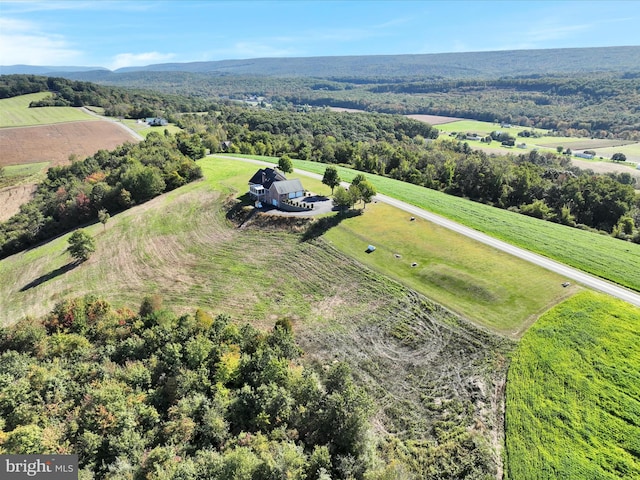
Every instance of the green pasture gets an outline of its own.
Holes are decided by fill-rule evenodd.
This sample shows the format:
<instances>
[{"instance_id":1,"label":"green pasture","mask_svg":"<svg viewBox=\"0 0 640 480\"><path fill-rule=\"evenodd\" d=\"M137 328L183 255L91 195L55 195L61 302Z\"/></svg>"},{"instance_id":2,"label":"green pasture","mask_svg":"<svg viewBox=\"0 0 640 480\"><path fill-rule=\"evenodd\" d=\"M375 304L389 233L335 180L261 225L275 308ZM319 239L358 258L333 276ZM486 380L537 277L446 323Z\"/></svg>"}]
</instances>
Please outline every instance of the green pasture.
<instances>
[{"instance_id":1,"label":"green pasture","mask_svg":"<svg viewBox=\"0 0 640 480\"><path fill-rule=\"evenodd\" d=\"M5 166L3 171L3 175L0 179L0 188L8 186L18 185L23 183L34 182L38 181L45 173L49 166L50 162L41 162L37 163Z\"/></svg>"},{"instance_id":2,"label":"green pasture","mask_svg":"<svg viewBox=\"0 0 640 480\"><path fill-rule=\"evenodd\" d=\"M522 338L510 364L506 390L506 462L507 478L515 480L590 479L640 479L640 349L640 309L607 296L587 291L583 291L555 307L540 318Z\"/></svg>"},{"instance_id":3,"label":"green pasture","mask_svg":"<svg viewBox=\"0 0 640 480\"><path fill-rule=\"evenodd\" d=\"M576 290L566 291L561 285L563 278L558 275L421 219L411 220L407 213L382 203L368 205L362 215L343 220L324 235L325 239L352 258L404 284L478 324L506 336L517 337L544 310ZM369 244L376 246L375 252L366 253Z\"/></svg>"},{"instance_id":4,"label":"green pasture","mask_svg":"<svg viewBox=\"0 0 640 480\"><path fill-rule=\"evenodd\" d=\"M636 143L617 147L610 147L594 149L597 156L602 156L606 158L611 158L612 155L616 153L623 153L627 158L627 162L621 162L621 164L629 164L631 167L633 162L640 163L640 142Z\"/></svg>"},{"instance_id":5,"label":"green pasture","mask_svg":"<svg viewBox=\"0 0 640 480\"><path fill-rule=\"evenodd\" d=\"M478 324L508 336L517 336L543 311L574 290L562 289L560 277L423 221L409 222L405 213L384 205L369 205L363 215L344 220L325 234L327 241L336 248L320 247L288 232L262 232L258 228L238 230L227 224L220 206L226 197L246 193L248 180L260 166L235 160L209 157L200 161L205 178L112 217L104 228L100 223L86 228L97 240L98 250L87 263L68 271L63 271L71 258L65 253L67 234L39 247L0 261L0 298L2 322L10 322L26 314L36 315L48 311L56 301L66 295L99 292L117 305L137 304L140 297L158 290L174 305L229 306L261 319L271 312L315 318L308 302L333 290L332 274L340 278L344 255L434 299ZM329 194L329 189L317 180L302 177L304 187L320 194ZM363 253L369 242L379 246L372 256ZM277 295L254 293L276 289ZM363 282L371 274L360 271ZM419 267L411 267L409 262L419 262ZM24 288L39 279L36 286Z\"/></svg>"},{"instance_id":6,"label":"green pasture","mask_svg":"<svg viewBox=\"0 0 640 480\"><path fill-rule=\"evenodd\" d=\"M422 187L392 179L370 174L365 174L379 192L451 219L482 232L531 251L548 257L640 292L640 249L640 245L619 240L612 237L557 224L467 200ZM303 170L322 175L327 165L309 161L293 160L294 167ZM359 171L337 166L341 180L350 181ZM265 157L253 157L276 163L277 159Z\"/></svg>"},{"instance_id":7,"label":"green pasture","mask_svg":"<svg viewBox=\"0 0 640 480\"><path fill-rule=\"evenodd\" d=\"M0 127L14 127L43 125L76 121L82 121L95 120L96 118L73 107L45 107L29 108L29 104L33 101L41 100L51 94L42 92L4 99L0 99Z\"/></svg>"},{"instance_id":8,"label":"green pasture","mask_svg":"<svg viewBox=\"0 0 640 480\"><path fill-rule=\"evenodd\" d=\"M561 146L572 149L573 151L594 150L598 156L609 158L615 153L619 152L631 157L640 158L640 142L612 147L601 145L610 143L610 140L554 136L546 135L546 130L517 126L512 126L508 128L502 128L499 123L486 122L471 120L462 120L435 126L442 132L442 137L451 132L475 133L481 136L485 136L496 130L508 133L516 138L516 143L526 143L527 149L520 149L512 147L502 147L499 142L494 141L490 145L477 141L467 141L472 148L480 150L494 151L498 149L503 149L505 154L510 153L516 154L525 153L535 148L550 151L556 152L556 147ZM518 137L519 132L531 130L543 135L535 138Z\"/></svg>"}]
</instances>

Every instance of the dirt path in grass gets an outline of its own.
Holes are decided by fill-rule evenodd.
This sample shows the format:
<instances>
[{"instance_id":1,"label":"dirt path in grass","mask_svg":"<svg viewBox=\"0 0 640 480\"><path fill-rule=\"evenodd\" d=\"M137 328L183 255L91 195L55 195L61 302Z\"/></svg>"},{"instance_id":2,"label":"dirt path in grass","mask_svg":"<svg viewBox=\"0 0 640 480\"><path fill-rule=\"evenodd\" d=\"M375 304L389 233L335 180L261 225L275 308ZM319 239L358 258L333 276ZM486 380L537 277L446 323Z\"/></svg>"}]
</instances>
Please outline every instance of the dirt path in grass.
<instances>
[{"instance_id":1,"label":"dirt path in grass","mask_svg":"<svg viewBox=\"0 0 640 480\"><path fill-rule=\"evenodd\" d=\"M378 194L375 199L405 211L414 216L421 218L459 233L475 240L564 276L568 279L579 283L587 287L606 293L640 307L640 294L561 263L512 245L443 217L396 199L384 195ZM272 166L271 163L236 157L228 157L224 157L265 166ZM323 176L294 168L295 173L321 180ZM349 186L344 181L344 186Z\"/></svg>"}]
</instances>

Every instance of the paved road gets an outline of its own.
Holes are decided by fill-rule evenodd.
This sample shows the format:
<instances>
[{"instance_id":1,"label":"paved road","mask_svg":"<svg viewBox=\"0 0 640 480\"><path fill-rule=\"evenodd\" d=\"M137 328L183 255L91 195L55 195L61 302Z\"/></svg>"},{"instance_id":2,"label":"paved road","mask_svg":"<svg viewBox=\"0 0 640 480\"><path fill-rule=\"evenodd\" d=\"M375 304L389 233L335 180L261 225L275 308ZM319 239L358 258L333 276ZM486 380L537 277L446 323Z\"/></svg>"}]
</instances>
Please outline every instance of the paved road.
<instances>
[{"instance_id":1,"label":"paved road","mask_svg":"<svg viewBox=\"0 0 640 480\"><path fill-rule=\"evenodd\" d=\"M640 294L587 273L534 253L489 236L441 216L432 213L402 201L384 195L378 194L375 199L403 210L416 217L422 218L505 252L535 264L566 277L568 280L572 280L590 288L606 293L640 307ZM295 169L294 172L298 174L321 180L321 175ZM234 157L225 157L254 163L274 167L270 163ZM342 185L348 186L347 182Z\"/></svg>"}]
</instances>

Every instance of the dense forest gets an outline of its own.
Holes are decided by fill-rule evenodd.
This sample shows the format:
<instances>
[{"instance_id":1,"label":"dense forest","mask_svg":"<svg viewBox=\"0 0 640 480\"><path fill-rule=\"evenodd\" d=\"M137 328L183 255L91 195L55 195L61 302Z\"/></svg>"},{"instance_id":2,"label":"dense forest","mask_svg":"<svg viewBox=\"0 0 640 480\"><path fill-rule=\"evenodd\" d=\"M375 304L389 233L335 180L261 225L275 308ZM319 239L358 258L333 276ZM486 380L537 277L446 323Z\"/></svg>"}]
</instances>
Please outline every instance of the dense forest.
<instances>
[{"instance_id":1,"label":"dense forest","mask_svg":"<svg viewBox=\"0 0 640 480\"><path fill-rule=\"evenodd\" d=\"M533 75L517 77L454 79L432 76L402 76L390 77L369 75L359 77L344 75L325 78L297 77L239 76L181 72L150 72L104 74L96 81L114 85L151 89L165 93L187 95L204 100L245 99L259 97L276 108L290 108L297 105L328 106L351 108L374 112L401 114L427 114L451 116L492 122L496 121L554 130L559 135L640 140L640 73L582 73L578 75Z\"/></svg>"},{"instance_id":2,"label":"dense forest","mask_svg":"<svg viewBox=\"0 0 640 480\"><path fill-rule=\"evenodd\" d=\"M28 317L0 330L0 454L78 453L82 478L227 480L231 478L316 480L356 478L385 478L384 471L392 472L377 455L370 431L371 399L354 384L346 364L334 363L319 375L298 363L302 352L294 340L290 321L280 319L272 330L264 333L247 324L238 327L226 316L213 317L201 310L180 317L162 307L160 297L145 297L137 313L126 308L117 310L98 297L62 300L42 321Z\"/></svg>"},{"instance_id":3,"label":"dense forest","mask_svg":"<svg viewBox=\"0 0 640 480\"><path fill-rule=\"evenodd\" d=\"M202 176L201 170L194 160L203 156L205 152L199 137L181 133L176 135L153 133L137 145L128 143L110 152L102 150L84 160L75 159L70 165L49 168L46 179L38 185L34 198L20 207L20 212L5 222L0 223L0 259L86 223L97 221L99 211L104 210L111 214L148 200L162 193L176 188Z\"/></svg>"},{"instance_id":4,"label":"dense forest","mask_svg":"<svg viewBox=\"0 0 640 480\"><path fill-rule=\"evenodd\" d=\"M99 106L104 108L107 116L130 118L140 118L164 116L179 112L192 112L206 109L206 103L194 97L189 97L178 95L160 94L147 90L135 90L102 86L93 83L68 80L64 78L29 75L1 75L0 80L0 99L33 93L44 92L51 92L52 96L33 103L31 107L54 106Z\"/></svg>"}]
</instances>

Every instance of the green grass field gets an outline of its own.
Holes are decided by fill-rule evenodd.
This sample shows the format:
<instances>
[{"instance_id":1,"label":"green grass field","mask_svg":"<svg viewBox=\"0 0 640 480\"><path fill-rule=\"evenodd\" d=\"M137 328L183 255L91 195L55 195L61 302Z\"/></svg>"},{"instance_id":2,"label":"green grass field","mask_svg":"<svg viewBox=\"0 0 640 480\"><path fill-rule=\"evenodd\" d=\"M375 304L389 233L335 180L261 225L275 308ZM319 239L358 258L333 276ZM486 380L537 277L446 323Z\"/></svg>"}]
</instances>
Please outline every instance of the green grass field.
<instances>
[{"instance_id":1,"label":"green grass field","mask_svg":"<svg viewBox=\"0 0 640 480\"><path fill-rule=\"evenodd\" d=\"M97 118L72 107L45 107L29 108L29 104L33 101L41 100L51 94L43 92L4 99L0 99L0 128L5 127L14 127L43 125L76 121L83 121L94 120Z\"/></svg>"},{"instance_id":2,"label":"green grass field","mask_svg":"<svg viewBox=\"0 0 640 480\"><path fill-rule=\"evenodd\" d=\"M477 203L429 189L387 178L369 174L364 174L375 186L378 192L390 196L433 212L500 239L635 290L640 292L640 269L636 267L640 262L640 245L615 239L609 236L580 230ZM295 168L323 175L326 165L307 161L293 160ZM342 167L337 167L342 180L349 181L359 172ZM253 157L276 163L277 159L262 157Z\"/></svg>"},{"instance_id":3,"label":"green grass field","mask_svg":"<svg viewBox=\"0 0 640 480\"><path fill-rule=\"evenodd\" d=\"M411 221L407 213L382 203L368 205L363 215L344 220L325 234L325 238L343 252L362 263L400 282L481 325L504 335L518 337L542 311L556 303L564 296L574 293L573 288L568 291L561 286L563 280L561 276L498 251L422 219ZM364 252L370 243L377 249L371 253Z\"/></svg>"},{"instance_id":4,"label":"green grass field","mask_svg":"<svg viewBox=\"0 0 640 480\"><path fill-rule=\"evenodd\" d=\"M521 340L509 368L507 386L506 429L507 477L514 480L539 479L625 479L640 478L640 334L640 309L618 300L592 292L582 292L543 315Z\"/></svg>"},{"instance_id":5,"label":"green grass field","mask_svg":"<svg viewBox=\"0 0 640 480\"><path fill-rule=\"evenodd\" d=\"M29 183L36 182L43 178L50 164L49 162L40 162L38 163L4 166L4 175L0 179L0 188L11 186L19 185L23 183Z\"/></svg>"},{"instance_id":6,"label":"green grass field","mask_svg":"<svg viewBox=\"0 0 640 480\"><path fill-rule=\"evenodd\" d=\"M499 124L472 120L462 120L436 126L444 135L452 132L459 133L475 133L481 136L487 135L494 131L502 131L511 135L516 138L516 143L526 143L527 149L504 147L495 141L488 145L478 141L467 141L473 149L493 151L497 149L503 150L505 154L509 153L518 154L526 153L534 148L543 151L556 152L556 147L561 146L565 148L570 148L574 151L591 150L596 151L596 158L600 156L607 158L617 152L623 153L629 157L640 157L640 142L632 143L621 141L622 145L611 147L602 145L612 143L608 140L555 136L548 135L546 130L515 126L503 128ZM532 130L539 133L541 137L535 138L517 137L519 132Z\"/></svg>"},{"instance_id":7,"label":"green grass field","mask_svg":"<svg viewBox=\"0 0 640 480\"><path fill-rule=\"evenodd\" d=\"M64 267L71 259L65 254L66 236L0 262L0 298L2 322L10 322L23 315L45 313L60 297L78 289L85 291L103 291L109 300L119 305L130 304L149 291L164 291L174 305L193 304L194 299L202 307L224 304L236 309L253 303L246 299L273 282L274 262L286 262L287 255L299 259L300 252L286 254L299 240L297 234L274 237L251 230L240 237L221 220L217 191L243 193L257 166L235 160L210 158L200 161L207 180L191 184L112 218L105 232L100 224L88 228L97 237L100 252L85 265L42 282L38 287L20 290L26 285ZM346 220L327 234L327 240L341 251L378 271L466 316L477 324L511 337L517 337L542 311L574 291L561 288L561 277L422 221L408 223L406 214L383 205L370 205L364 215ZM307 299L295 284L287 289L297 312L309 310ZM251 315L271 309L281 311L286 301L274 306L268 295L262 296ZM328 195L329 189L316 180L302 178L305 188ZM380 246L374 255L365 256L363 252L369 242ZM252 257L258 250L262 263L257 266ZM271 255L271 243L283 254ZM410 262L419 262L419 268L410 268ZM225 243L225 249L218 251L219 242ZM402 254L402 261L395 258L394 253Z\"/></svg>"}]
</instances>

